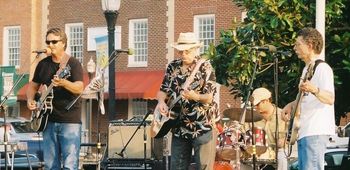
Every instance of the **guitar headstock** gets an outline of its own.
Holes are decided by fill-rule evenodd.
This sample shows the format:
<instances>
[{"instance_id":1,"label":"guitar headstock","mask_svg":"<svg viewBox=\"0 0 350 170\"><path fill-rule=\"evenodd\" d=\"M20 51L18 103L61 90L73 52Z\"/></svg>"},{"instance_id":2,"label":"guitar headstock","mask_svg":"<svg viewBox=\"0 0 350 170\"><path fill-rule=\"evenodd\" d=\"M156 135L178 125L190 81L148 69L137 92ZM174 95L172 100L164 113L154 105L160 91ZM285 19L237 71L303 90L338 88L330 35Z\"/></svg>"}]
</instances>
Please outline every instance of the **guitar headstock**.
<instances>
[{"instance_id":1,"label":"guitar headstock","mask_svg":"<svg viewBox=\"0 0 350 170\"><path fill-rule=\"evenodd\" d=\"M66 67L62 69L60 73L59 72L58 76L60 79L64 79L68 78L71 74L70 69L71 71L71 68L68 64Z\"/></svg>"}]
</instances>

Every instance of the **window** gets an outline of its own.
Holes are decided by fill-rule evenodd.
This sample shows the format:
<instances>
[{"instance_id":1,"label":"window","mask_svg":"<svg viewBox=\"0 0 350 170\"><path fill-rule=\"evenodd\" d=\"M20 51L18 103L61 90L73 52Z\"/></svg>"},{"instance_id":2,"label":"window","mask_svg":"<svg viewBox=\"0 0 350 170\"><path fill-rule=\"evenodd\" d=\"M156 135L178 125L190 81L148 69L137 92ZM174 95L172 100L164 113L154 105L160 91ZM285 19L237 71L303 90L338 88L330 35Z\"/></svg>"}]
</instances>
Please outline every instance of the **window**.
<instances>
[{"instance_id":1,"label":"window","mask_svg":"<svg viewBox=\"0 0 350 170\"><path fill-rule=\"evenodd\" d=\"M65 28L68 40L67 43L67 52L72 56L79 60L82 64L83 63L83 59L84 33L83 24L81 23L76 23L74 24L66 24L66 28Z\"/></svg>"},{"instance_id":2,"label":"window","mask_svg":"<svg viewBox=\"0 0 350 170\"><path fill-rule=\"evenodd\" d=\"M129 57L129 61L128 66L131 67L145 67L147 66L148 48L148 20L146 19L136 19L134 20L130 20L129 25L129 48L134 49L134 54Z\"/></svg>"},{"instance_id":3,"label":"window","mask_svg":"<svg viewBox=\"0 0 350 170\"><path fill-rule=\"evenodd\" d=\"M204 46L200 49L200 53L204 53L204 51L206 51L211 43L214 43L215 37L215 15L198 15L194 17L194 31L197 35L200 41L204 43Z\"/></svg>"},{"instance_id":4,"label":"window","mask_svg":"<svg viewBox=\"0 0 350 170\"><path fill-rule=\"evenodd\" d=\"M3 61L4 59L4 65L6 65L18 67L20 66L20 56L21 34L21 30L20 26L13 26L9 27L5 27L4 30L4 50L3 57L4 55Z\"/></svg>"},{"instance_id":5,"label":"window","mask_svg":"<svg viewBox=\"0 0 350 170\"><path fill-rule=\"evenodd\" d=\"M141 99L133 99L132 102L132 107L133 117L139 119L143 119L144 116L147 112L147 100Z\"/></svg>"}]
</instances>

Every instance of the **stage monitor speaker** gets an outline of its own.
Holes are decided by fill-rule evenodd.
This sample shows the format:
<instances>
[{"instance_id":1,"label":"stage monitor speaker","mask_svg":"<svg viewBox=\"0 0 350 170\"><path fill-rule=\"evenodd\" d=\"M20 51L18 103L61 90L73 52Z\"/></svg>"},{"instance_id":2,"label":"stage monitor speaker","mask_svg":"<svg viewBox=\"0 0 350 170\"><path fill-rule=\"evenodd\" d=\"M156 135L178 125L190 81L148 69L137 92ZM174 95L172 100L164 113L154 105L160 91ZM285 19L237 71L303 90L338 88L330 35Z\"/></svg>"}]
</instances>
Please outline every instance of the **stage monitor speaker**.
<instances>
[{"instance_id":1,"label":"stage monitor speaker","mask_svg":"<svg viewBox=\"0 0 350 170\"><path fill-rule=\"evenodd\" d=\"M108 157L111 158L123 158L123 157L117 154L120 153L132 135L135 131L137 129L138 125L137 123L130 124L126 123L112 123L109 125L108 142ZM124 151L124 158L138 158L144 158L144 126L141 126L137 131L133 138L128 145ZM150 132L150 126L146 124L146 132L147 136L146 145L146 157L147 159L151 158L152 153L151 152L151 145L152 147Z\"/></svg>"}]
</instances>

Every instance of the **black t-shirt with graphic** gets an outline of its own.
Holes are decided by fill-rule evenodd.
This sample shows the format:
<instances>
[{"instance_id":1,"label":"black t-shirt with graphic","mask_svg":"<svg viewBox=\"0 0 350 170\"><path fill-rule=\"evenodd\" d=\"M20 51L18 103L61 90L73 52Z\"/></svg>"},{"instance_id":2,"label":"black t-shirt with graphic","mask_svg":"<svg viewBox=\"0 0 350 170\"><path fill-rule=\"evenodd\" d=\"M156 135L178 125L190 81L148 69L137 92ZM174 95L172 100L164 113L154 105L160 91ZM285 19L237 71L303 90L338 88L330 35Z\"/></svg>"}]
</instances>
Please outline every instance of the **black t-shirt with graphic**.
<instances>
[{"instance_id":1,"label":"black t-shirt with graphic","mask_svg":"<svg viewBox=\"0 0 350 170\"><path fill-rule=\"evenodd\" d=\"M53 112L49 116L49 121L63 123L81 123L81 102L80 98L68 111L65 108L70 102L74 100L77 96L62 87L53 87ZM59 64L52 61L52 56L48 56L39 62L35 70L33 78L33 82L40 84L44 84L48 86L51 84L51 81L59 68ZM72 82L79 81L83 81L83 70L81 64L78 60L71 56L68 62L67 61L67 66L70 66L71 70L70 71L70 76L66 79Z\"/></svg>"}]
</instances>

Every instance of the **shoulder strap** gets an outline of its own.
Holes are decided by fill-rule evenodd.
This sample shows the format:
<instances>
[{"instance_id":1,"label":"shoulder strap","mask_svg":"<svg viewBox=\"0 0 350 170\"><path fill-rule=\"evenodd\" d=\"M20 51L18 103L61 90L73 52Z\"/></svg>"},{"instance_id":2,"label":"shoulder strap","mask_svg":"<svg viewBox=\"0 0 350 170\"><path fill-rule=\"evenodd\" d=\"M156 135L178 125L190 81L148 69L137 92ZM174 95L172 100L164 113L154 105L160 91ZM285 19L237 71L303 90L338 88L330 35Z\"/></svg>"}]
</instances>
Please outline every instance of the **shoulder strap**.
<instances>
[{"instance_id":1,"label":"shoulder strap","mask_svg":"<svg viewBox=\"0 0 350 170\"><path fill-rule=\"evenodd\" d=\"M58 74L62 71L61 70L65 68L70 58L70 55L69 55L65 53L65 54L61 60L60 65L59 63L59 68L56 73L57 74Z\"/></svg>"},{"instance_id":2,"label":"shoulder strap","mask_svg":"<svg viewBox=\"0 0 350 170\"><path fill-rule=\"evenodd\" d=\"M313 66L312 74L311 75L308 79L308 80L312 80L311 79L313 76L317 67L320 63L322 63L326 62L320 59L317 60L315 60L315 62Z\"/></svg>"},{"instance_id":3,"label":"shoulder strap","mask_svg":"<svg viewBox=\"0 0 350 170\"><path fill-rule=\"evenodd\" d=\"M190 75L187 79L183 85L183 89L186 89L193 80L195 75L197 72L199 68L202 64L203 63L205 62L205 59L199 59L197 62L195 67L192 71Z\"/></svg>"},{"instance_id":4,"label":"shoulder strap","mask_svg":"<svg viewBox=\"0 0 350 170\"><path fill-rule=\"evenodd\" d=\"M317 60L316 60L313 68L313 72L315 72L316 68L318 65L318 64L326 62L320 59Z\"/></svg>"}]
</instances>

